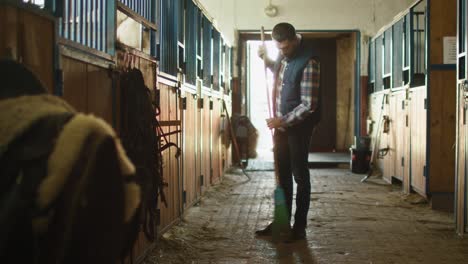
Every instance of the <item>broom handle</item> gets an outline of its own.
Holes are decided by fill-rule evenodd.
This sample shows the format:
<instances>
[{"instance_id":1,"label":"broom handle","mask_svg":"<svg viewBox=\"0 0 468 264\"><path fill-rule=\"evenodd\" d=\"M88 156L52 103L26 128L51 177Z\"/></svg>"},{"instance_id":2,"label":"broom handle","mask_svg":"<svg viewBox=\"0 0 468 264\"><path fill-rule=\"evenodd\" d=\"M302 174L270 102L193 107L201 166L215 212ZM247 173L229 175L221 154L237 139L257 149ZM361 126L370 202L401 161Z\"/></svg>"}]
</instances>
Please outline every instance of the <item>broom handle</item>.
<instances>
[{"instance_id":1,"label":"broom handle","mask_svg":"<svg viewBox=\"0 0 468 264\"><path fill-rule=\"evenodd\" d=\"M236 136L234 133L234 132L230 116L224 100L223 101L223 106L224 110L225 110L229 128L230 129L231 139L233 143L235 152L239 161L239 164L241 167L242 168L241 156L237 140Z\"/></svg>"},{"instance_id":2,"label":"broom handle","mask_svg":"<svg viewBox=\"0 0 468 264\"><path fill-rule=\"evenodd\" d=\"M264 32L264 28L262 25L261 30L261 41L262 45L264 48L265 52L263 55L264 75L265 81L265 85L267 96L267 104L268 108L269 118L273 118L273 115L271 105L272 105L271 98L270 90L269 88L267 75L266 54L266 50ZM280 186L279 179L279 175L277 163L276 158L275 151L273 151L274 164L274 168L276 184L278 186ZM275 149L275 147L274 136L273 131L274 130L270 129L272 140L272 142Z\"/></svg>"},{"instance_id":3,"label":"broom handle","mask_svg":"<svg viewBox=\"0 0 468 264\"><path fill-rule=\"evenodd\" d=\"M268 83L267 72L266 58L266 54L263 54L263 58L264 72L265 83L267 98L267 104L268 108L269 118L273 118L272 110L271 105L271 96L269 87ZM262 25L261 30L261 42L263 47L266 53L265 39L264 34L264 28ZM273 133L271 129L271 133Z\"/></svg>"}]
</instances>

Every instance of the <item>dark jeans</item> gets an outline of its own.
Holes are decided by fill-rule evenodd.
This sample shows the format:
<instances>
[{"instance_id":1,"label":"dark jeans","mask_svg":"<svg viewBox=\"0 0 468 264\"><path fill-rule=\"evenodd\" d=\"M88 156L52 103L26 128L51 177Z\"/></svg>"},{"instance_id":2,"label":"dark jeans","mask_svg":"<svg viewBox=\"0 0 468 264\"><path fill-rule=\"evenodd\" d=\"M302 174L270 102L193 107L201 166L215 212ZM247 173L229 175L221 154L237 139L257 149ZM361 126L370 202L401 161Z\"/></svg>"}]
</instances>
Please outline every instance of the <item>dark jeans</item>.
<instances>
[{"instance_id":1,"label":"dark jeans","mask_svg":"<svg viewBox=\"0 0 468 264\"><path fill-rule=\"evenodd\" d=\"M275 146L274 151L275 157L278 167L280 185L283 189L285 193L285 197L290 219L292 214L293 183L292 180L294 174L294 179L297 185L296 198L296 207L294 228L305 228L307 223L307 215L310 204L310 195L311 191L310 176L308 165L308 156L312 133L315 123L311 121L307 120L297 125L289 128L285 131L276 130L274 136Z\"/></svg>"}]
</instances>

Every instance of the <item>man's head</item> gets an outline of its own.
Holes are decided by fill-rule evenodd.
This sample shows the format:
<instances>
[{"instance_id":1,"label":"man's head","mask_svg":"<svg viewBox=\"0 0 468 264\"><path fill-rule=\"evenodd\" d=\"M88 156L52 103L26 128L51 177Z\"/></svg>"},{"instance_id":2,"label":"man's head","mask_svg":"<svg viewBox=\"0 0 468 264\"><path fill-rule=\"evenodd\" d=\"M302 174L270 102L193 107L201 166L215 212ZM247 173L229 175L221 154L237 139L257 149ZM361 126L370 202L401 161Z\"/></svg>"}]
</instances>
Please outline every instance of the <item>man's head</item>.
<instances>
[{"instance_id":1,"label":"man's head","mask_svg":"<svg viewBox=\"0 0 468 264\"><path fill-rule=\"evenodd\" d=\"M293 56L299 44L299 41L296 35L295 28L291 24L287 23L278 23L273 29L272 34L272 38L283 56L289 58Z\"/></svg>"}]
</instances>

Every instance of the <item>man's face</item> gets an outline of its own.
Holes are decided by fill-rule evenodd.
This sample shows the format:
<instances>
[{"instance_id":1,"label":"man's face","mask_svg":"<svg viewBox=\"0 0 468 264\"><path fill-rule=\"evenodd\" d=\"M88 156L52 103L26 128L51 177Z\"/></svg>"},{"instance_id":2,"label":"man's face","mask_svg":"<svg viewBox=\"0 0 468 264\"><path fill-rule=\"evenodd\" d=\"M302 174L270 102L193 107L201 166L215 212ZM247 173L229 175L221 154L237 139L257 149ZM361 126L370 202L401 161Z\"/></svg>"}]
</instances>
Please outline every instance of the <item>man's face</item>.
<instances>
[{"instance_id":1,"label":"man's face","mask_svg":"<svg viewBox=\"0 0 468 264\"><path fill-rule=\"evenodd\" d=\"M281 54L287 58L291 58L294 54L296 47L296 40L285 40L280 42L276 41L275 42L275 43L278 49L280 50Z\"/></svg>"}]
</instances>

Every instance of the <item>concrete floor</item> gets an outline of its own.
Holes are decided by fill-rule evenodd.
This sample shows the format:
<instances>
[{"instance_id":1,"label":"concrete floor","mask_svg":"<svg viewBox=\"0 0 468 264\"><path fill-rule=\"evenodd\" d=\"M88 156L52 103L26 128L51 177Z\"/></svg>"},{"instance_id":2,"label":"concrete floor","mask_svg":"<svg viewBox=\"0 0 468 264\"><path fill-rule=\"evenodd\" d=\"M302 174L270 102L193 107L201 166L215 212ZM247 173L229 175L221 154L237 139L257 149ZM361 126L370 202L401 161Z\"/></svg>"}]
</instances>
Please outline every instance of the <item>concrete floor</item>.
<instances>
[{"instance_id":1,"label":"concrete floor","mask_svg":"<svg viewBox=\"0 0 468 264\"><path fill-rule=\"evenodd\" d=\"M311 169L312 190L307 235L307 241L291 243L274 243L270 240L255 238L254 231L265 226L270 220L274 208L272 196L274 188L273 172L258 171L249 173L252 181L240 184L247 178L237 171L227 175L223 183L209 190L198 205L188 210L182 222L163 235L157 246L143 263L281 263L370 263L435 263L439 264L452 263L468 263L468 239L459 238L454 232L453 215L431 210L426 202L417 195L402 195L399 186L389 185L379 179L372 178L365 183L359 183L363 175L350 174L349 169Z\"/></svg>"}]
</instances>

